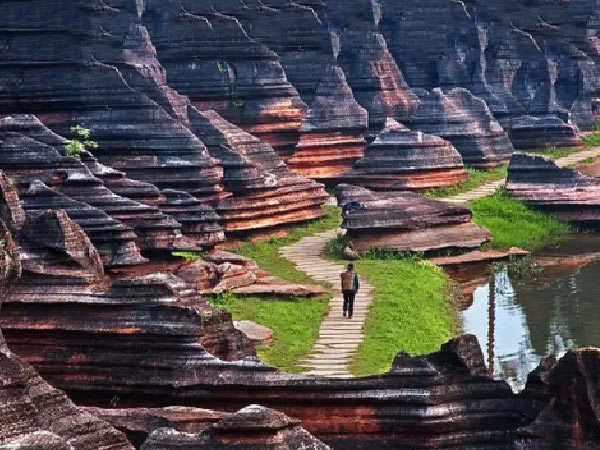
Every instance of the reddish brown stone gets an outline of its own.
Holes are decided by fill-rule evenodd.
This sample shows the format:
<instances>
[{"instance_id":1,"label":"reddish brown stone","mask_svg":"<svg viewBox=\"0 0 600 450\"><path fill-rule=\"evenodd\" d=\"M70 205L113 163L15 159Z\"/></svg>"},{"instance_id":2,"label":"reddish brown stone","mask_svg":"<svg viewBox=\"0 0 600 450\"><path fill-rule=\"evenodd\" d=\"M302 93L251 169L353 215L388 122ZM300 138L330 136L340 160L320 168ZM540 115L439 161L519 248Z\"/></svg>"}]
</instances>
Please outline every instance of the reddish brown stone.
<instances>
[{"instance_id":1,"label":"reddish brown stone","mask_svg":"<svg viewBox=\"0 0 600 450\"><path fill-rule=\"evenodd\" d=\"M367 148L364 158L357 161L349 172L340 177L350 183L374 190L425 190L435 188L452 186L467 180L469 176L464 169L461 156L451 143L438 137L418 132L414 132L392 119L388 118L384 129Z\"/></svg>"},{"instance_id":2,"label":"reddish brown stone","mask_svg":"<svg viewBox=\"0 0 600 450\"><path fill-rule=\"evenodd\" d=\"M431 200L419 194L408 192L396 192L378 193L359 187L348 185L339 185L336 189L337 200L344 210L344 222L342 226L347 229L347 238L352 241L356 250L360 252L378 248L383 248L398 251L422 252L437 251L447 248L478 248L492 237L486 229L479 227L472 222L472 213L467 207L449 204L441 201Z\"/></svg>"}]
</instances>

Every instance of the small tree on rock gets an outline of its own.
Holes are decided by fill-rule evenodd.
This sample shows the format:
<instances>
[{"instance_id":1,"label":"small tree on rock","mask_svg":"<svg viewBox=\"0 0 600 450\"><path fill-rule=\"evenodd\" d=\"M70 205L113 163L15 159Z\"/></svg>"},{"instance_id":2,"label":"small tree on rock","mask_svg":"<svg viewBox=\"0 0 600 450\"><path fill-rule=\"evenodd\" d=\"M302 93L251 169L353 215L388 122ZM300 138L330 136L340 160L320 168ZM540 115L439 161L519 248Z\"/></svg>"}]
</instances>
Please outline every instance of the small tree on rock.
<instances>
[{"instance_id":1,"label":"small tree on rock","mask_svg":"<svg viewBox=\"0 0 600 450\"><path fill-rule=\"evenodd\" d=\"M79 158L81 157L81 153L86 150L92 150L98 148L98 143L90 139L90 130L82 127L79 125L70 128L70 130L73 136L73 139L69 140L65 146L67 156Z\"/></svg>"}]
</instances>

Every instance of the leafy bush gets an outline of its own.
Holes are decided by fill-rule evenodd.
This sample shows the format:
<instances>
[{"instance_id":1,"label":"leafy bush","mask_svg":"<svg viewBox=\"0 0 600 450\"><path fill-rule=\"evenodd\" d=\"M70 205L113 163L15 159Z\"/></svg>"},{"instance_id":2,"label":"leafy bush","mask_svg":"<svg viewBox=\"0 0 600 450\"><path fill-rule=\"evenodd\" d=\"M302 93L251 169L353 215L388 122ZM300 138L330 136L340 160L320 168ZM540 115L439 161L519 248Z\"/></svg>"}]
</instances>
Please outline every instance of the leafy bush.
<instances>
[{"instance_id":1,"label":"leafy bush","mask_svg":"<svg viewBox=\"0 0 600 450\"><path fill-rule=\"evenodd\" d=\"M69 140L65 146L67 156L75 157L80 158L82 153L86 150L92 150L98 148L98 143L90 139L91 135L90 130L82 127L80 125L76 125L70 129L73 139Z\"/></svg>"}]
</instances>

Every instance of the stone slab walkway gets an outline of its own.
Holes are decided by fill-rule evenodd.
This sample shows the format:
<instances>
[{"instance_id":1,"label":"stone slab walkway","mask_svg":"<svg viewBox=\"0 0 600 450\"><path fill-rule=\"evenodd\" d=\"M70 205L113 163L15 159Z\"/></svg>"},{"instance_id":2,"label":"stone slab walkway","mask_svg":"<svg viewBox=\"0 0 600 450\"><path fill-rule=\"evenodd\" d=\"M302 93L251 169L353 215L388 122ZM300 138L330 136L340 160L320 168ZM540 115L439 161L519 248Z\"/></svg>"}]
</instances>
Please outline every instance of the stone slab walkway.
<instances>
[{"instance_id":1,"label":"stone slab walkway","mask_svg":"<svg viewBox=\"0 0 600 450\"><path fill-rule=\"evenodd\" d=\"M464 193L449 197L441 198L439 199L449 203L463 204L476 199L486 197L492 195L505 184L506 179L502 179L487 183L479 187ZM600 157L600 147L596 147L586 150L575 152L565 157L556 159L555 162L559 167L567 167L578 163L592 157Z\"/></svg>"},{"instance_id":2,"label":"stone slab walkway","mask_svg":"<svg viewBox=\"0 0 600 450\"><path fill-rule=\"evenodd\" d=\"M364 339L364 326L369 307L372 301L371 293L373 288L370 284L361 278L360 283L361 288L356 298L352 321L342 316L343 298L339 288L340 282L340 274L347 268L343 265L324 259L322 255L328 242L336 238L340 230L331 230L313 236L307 237L294 244L280 249L280 255L293 262L297 268L315 280L333 287L333 293L330 303L330 312L320 325L319 337L310 355L300 362L300 366L309 369L308 375L317 375L331 377L352 377L347 367Z\"/></svg>"}]
</instances>

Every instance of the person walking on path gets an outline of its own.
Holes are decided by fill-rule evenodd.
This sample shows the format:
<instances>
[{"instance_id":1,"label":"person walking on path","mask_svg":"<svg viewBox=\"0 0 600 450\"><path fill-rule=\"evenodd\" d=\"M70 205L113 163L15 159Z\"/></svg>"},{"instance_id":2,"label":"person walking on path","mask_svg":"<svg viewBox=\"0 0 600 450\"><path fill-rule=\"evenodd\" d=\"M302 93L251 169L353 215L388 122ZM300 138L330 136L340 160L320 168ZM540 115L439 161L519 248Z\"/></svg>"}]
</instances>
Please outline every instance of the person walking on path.
<instances>
[{"instance_id":1,"label":"person walking on path","mask_svg":"<svg viewBox=\"0 0 600 450\"><path fill-rule=\"evenodd\" d=\"M359 279L357 274L354 270L353 264L348 264L347 271L341 274L341 279L343 298L343 316L352 319L355 297L359 289Z\"/></svg>"}]
</instances>

